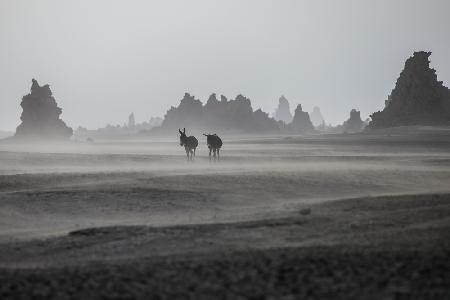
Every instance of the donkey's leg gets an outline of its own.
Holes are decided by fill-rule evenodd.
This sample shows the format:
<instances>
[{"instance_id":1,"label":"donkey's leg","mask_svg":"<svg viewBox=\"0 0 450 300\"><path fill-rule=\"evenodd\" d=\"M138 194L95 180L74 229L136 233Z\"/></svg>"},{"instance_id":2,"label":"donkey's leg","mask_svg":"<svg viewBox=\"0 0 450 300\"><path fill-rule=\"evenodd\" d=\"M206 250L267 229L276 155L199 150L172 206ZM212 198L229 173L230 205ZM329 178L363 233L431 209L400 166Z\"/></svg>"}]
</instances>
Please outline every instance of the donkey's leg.
<instances>
[{"instance_id":1,"label":"donkey's leg","mask_svg":"<svg viewBox=\"0 0 450 300\"><path fill-rule=\"evenodd\" d=\"M213 150L214 162L216 159L216 153L217 149L215 147Z\"/></svg>"},{"instance_id":2,"label":"donkey's leg","mask_svg":"<svg viewBox=\"0 0 450 300\"><path fill-rule=\"evenodd\" d=\"M219 161L220 159L220 150L218 147L217 151L217 155Z\"/></svg>"},{"instance_id":3,"label":"donkey's leg","mask_svg":"<svg viewBox=\"0 0 450 300\"><path fill-rule=\"evenodd\" d=\"M186 146L185 149L187 157L188 162L189 160L189 150Z\"/></svg>"},{"instance_id":4,"label":"donkey's leg","mask_svg":"<svg viewBox=\"0 0 450 300\"><path fill-rule=\"evenodd\" d=\"M213 148L209 147L209 159L211 162L211 153L212 149Z\"/></svg>"}]
</instances>

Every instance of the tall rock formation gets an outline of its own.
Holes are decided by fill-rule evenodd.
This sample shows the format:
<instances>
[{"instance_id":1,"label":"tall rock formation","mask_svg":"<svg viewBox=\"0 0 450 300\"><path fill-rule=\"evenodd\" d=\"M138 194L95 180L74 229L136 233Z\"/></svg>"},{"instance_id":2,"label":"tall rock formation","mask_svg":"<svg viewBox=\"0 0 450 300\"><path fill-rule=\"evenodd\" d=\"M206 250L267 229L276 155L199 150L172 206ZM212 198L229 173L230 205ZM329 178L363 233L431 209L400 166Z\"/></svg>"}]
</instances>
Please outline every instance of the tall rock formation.
<instances>
[{"instance_id":1,"label":"tall rock formation","mask_svg":"<svg viewBox=\"0 0 450 300\"><path fill-rule=\"evenodd\" d=\"M291 122L293 117L290 110L290 106L288 100L282 95L279 99L279 103L277 108L273 116L276 121L282 121L286 123L287 124Z\"/></svg>"},{"instance_id":2,"label":"tall rock formation","mask_svg":"<svg viewBox=\"0 0 450 300\"><path fill-rule=\"evenodd\" d=\"M357 109L352 109L350 113L350 118L342 124L342 131L348 133L354 133L359 132L363 130L366 124L363 122L360 116L360 111L355 110Z\"/></svg>"},{"instance_id":3,"label":"tall rock formation","mask_svg":"<svg viewBox=\"0 0 450 300\"><path fill-rule=\"evenodd\" d=\"M371 115L372 120L367 128L382 128L409 125L437 125L450 124L450 90L443 85L442 81L437 80L436 71L429 66L430 63L429 58L432 52L422 52L414 52L413 56L407 59L405 66L398 79L394 88L385 103L385 108L381 111L376 112Z\"/></svg>"},{"instance_id":4,"label":"tall rock formation","mask_svg":"<svg viewBox=\"0 0 450 300\"><path fill-rule=\"evenodd\" d=\"M127 127L131 129L134 129L136 125L134 114L133 112L129 115L128 120L128 122Z\"/></svg>"},{"instance_id":5,"label":"tall rock formation","mask_svg":"<svg viewBox=\"0 0 450 300\"><path fill-rule=\"evenodd\" d=\"M41 87L35 79L32 79L31 93L22 98L21 106L23 110L21 117L22 123L17 127L15 137L19 138L68 139L72 136L73 132L72 128L68 127L60 118L60 114L62 113L62 109L58 107L54 98L48 84Z\"/></svg>"},{"instance_id":6,"label":"tall rock formation","mask_svg":"<svg viewBox=\"0 0 450 300\"><path fill-rule=\"evenodd\" d=\"M320 110L319 107L315 106L313 109L313 110L310 115L311 121L315 127L317 127L323 125L324 123L325 122Z\"/></svg>"},{"instance_id":7,"label":"tall rock formation","mask_svg":"<svg viewBox=\"0 0 450 300\"><path fill-rule=\"evenodd\" d=\"M291 124L290 125L291 129L298 132L305 133L312 132L314 131L314 127L310 119L308 112L303 111L301 105L302 104L298 104L297 108L296 108L294 116Z\"/></svg>"}]
</instances>

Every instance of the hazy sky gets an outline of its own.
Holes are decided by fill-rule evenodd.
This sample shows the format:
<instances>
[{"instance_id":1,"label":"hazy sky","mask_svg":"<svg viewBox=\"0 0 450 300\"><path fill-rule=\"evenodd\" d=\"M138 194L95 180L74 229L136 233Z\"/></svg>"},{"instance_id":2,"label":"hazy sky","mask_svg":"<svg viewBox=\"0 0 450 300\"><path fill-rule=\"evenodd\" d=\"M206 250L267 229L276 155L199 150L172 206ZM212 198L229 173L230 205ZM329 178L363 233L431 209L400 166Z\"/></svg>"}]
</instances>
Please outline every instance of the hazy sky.
<instances>
[{"instance_id":1,"label":"hazy sky","mask_svg":"<svg viewBox=\"0 0 450 300\"><path fill-rule=\"evenodd\" d=\"M351 108L360 109L363 119L373 111L381 109L399 74L407 57L415 50L433 50L431 59L440 79L448 86L450 81L450 1L413 0L295 1L282 0L188 1L61 1L38 1L0 0L0 129L14 130L19 123L21 97L29 92L33 76L42 84L49 84L58 103L63 109L62 118L72 127L84 126L91 128L125 122L129 113L134 111L138 123L153 116L163 116L170 106L177 105L185 92L189 92L204 102L212 91L233 98L240 92L252 100L253 107L272 113L280 95L284 94L290 102L292 110L299 103L310 112L315 104L320 107L327 122L340 123L348 117Z\"/></svg>"}]
</instances>

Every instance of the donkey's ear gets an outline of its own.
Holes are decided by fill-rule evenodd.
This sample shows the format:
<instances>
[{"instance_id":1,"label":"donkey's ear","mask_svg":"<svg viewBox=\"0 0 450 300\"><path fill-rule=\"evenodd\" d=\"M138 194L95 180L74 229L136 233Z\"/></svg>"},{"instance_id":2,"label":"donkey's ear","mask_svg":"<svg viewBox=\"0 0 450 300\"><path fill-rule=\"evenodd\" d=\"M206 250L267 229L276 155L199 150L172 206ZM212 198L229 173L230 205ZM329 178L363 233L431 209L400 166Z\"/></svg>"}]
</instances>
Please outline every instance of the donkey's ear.
<instances>
[{"instance_id":1,"label":"donkey's ear","mask_svg":"<svg viewBox=\"0 0 450 300\"><path fill-rule=\"evenodd\" d=\"M183 133L187 132L186 131L184 127L183 129Z\"/></svg>"},{"instance_id":2,"label":"donkey's ear","mask_svg":"<svg viewBox=\"0 0 450 300\"><path fill-rule=\"evenodd\" d=\"M182 134L181 130L179 128L179 133Z\"/></svg>"}]
</instances>

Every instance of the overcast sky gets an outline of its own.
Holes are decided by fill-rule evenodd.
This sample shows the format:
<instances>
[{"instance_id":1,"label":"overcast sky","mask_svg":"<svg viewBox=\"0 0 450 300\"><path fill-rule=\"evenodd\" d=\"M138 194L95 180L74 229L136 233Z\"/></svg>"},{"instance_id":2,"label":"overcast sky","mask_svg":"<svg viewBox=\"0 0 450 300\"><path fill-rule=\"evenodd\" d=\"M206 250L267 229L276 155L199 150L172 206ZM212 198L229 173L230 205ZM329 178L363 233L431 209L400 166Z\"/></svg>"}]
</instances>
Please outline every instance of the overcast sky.
<instances>
[{"instance_id":1,"label":"overcast sky","mask_svg":"<svg viewBox=\"0 0 450 300\"><path fill-rule=\"evenodd\" d=\"M352 108L360 109L363 118L382 107L400 72L406 59L416 50L432 51L432 66L437 69L438 76L448 87L450 80L450 1L425 0L321 1L256 0L198 1L92 1L36 1L0 0L0 129L13 130L20 122L20 100L29 90L33 76L42 84L50 84L53 94L63 111L62 118L72 127L84 126L90 128L125 122L129 113L134 112L138 123L154 116L163 116L170 106L177 105L185 92L189 92L204 102L212 91L233 98L240 93L250 98L254 109L260 108L269 113L273 112L282 93L290 101L292 111L299 102L309 112L315 105L319 106L327 122L340 123L347 118Z\"/></svg>"}]
</instances>

